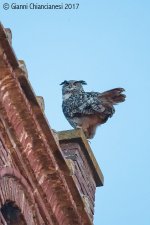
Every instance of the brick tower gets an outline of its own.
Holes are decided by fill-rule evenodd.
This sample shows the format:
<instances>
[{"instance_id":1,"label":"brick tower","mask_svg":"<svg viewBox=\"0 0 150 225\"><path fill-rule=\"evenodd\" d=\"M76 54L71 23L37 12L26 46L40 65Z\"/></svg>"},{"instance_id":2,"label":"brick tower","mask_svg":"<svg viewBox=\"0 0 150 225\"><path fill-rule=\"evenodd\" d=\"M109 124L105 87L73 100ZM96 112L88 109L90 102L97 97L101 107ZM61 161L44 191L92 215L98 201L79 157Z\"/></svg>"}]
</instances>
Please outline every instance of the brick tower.
<instances>
[{"instance_id":1,"label":"brick tower","mask_svg":"<svg viewBox=\"0 0 150 225\"><path fill-rule=\"evenodd\" d=\"M93 224L94 206L96 187L103 185L103 176L90 147L81 129L53 133L44 115L44 103L42 98L36 96L29 82L26 68L24 62L17 59L12 47L11 42L12 37L10 29L5 29L0 23L0 225L89 225Z\"/></svg>"}]
</instances>

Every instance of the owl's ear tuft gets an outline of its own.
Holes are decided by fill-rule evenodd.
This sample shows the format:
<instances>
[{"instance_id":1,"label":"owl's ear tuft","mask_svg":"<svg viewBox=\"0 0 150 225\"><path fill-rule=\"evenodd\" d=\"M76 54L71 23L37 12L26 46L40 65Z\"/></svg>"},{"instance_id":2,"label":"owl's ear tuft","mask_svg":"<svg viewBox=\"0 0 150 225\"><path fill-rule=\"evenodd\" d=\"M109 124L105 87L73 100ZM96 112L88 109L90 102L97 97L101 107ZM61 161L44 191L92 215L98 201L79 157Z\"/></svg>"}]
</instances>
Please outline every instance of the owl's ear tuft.
<instances>
[{"instance_id":1,"label":"owl's ear tuft","mask_svg":"<svg viewBox=\"0 0 150 225\"><path fill-rule=\"evenodd\" d=\"M65 80L61 83L59 84L61 85L65 85L63 84L69 83Z\"/></svg>"},{"instance_id":2,"label":"owl's ear tuft","mask_svg":"<svg viewBox=\"0 0 150 225\"><path fill-rule=\"evenodd\" d=\"M87 85L87 83L85 81L81 80L77 81L83 85Z\"/></svg>"}]
</instances>

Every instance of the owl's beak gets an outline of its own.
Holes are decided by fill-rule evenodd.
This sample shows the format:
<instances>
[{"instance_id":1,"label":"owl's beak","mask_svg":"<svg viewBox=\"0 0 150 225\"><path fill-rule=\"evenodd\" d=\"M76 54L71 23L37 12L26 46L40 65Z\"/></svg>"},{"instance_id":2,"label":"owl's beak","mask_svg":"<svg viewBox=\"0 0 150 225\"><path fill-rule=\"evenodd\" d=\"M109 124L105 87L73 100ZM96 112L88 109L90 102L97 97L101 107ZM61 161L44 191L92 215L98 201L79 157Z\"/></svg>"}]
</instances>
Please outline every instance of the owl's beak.
<instances>
[{"instance_id":1,"label":"owl's beak","mask_svg":"<svg viewBox=\"0 0 150 225\"><path fill-rule=\"evenodd\" d=\"M70 84L67 86L71 89L74 87L72 86L74 85Z\"/></svg>"}]
</instances>

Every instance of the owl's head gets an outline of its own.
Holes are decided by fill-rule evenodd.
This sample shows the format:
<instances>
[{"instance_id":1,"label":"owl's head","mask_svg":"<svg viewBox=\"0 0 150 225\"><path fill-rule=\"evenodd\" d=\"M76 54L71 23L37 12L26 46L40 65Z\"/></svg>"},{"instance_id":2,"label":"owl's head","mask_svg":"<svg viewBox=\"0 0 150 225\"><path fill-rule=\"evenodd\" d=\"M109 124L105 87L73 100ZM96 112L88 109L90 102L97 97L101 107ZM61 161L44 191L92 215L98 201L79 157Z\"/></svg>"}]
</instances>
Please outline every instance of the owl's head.
<instances>
[{"instance_id":1,"label":"owl's head","mask_svg":"<svg viewBox=\"0 0 150 225\"><path fill-rule=\"evenodd\" d=\"M63 95L71 93L74 93L83 92L84 90L82 85L86 85L86 82L82 80L76 81L77 80L72 80L66 81L67 80L63 81L60 85L64 85L62 87L62 93Z\"/></svg>"}]
</instances>

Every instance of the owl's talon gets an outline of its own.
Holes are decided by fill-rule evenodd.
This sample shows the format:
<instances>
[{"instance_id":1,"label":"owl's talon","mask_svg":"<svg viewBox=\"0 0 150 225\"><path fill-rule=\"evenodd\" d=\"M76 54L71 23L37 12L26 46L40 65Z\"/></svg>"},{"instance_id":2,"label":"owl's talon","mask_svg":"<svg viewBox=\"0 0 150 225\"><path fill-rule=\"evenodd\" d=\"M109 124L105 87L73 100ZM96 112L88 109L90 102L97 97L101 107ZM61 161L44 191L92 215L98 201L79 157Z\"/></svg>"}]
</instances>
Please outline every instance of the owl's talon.
<instances>
[{"instance_id":1,"label":"owl's talon","mask_svg":"<svg viewBox=\"0 0 150 225\"><path fill-rule=\"evenodd\" d=\"M82 127L80 126L76 126L77 129L82 129Z\"/></svg>"}]
</instances>

